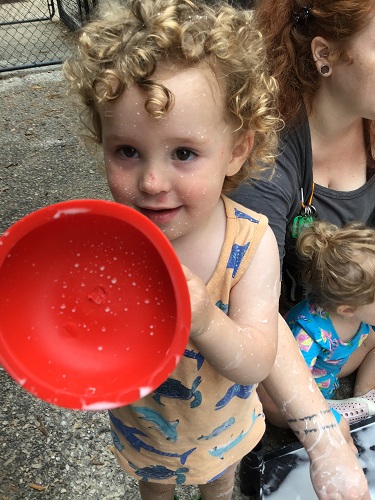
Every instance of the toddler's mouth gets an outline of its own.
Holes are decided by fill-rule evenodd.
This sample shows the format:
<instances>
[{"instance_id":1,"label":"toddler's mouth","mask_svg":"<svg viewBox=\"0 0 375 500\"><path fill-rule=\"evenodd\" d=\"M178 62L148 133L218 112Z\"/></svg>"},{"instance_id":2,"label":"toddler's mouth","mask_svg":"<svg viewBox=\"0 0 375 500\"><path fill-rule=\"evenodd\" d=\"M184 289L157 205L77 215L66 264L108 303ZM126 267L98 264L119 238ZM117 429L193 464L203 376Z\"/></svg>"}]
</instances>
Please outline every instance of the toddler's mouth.
<instances>
[{"instance_id":1,"label":"toddler's mouth","mask_svg":"<svg viewBox=\"0 0 375 500\"><path fill-rule=\"evenodd\" d=\"M181 207L169 208L152 208L138 207L139 211L148 218L156 224L161 224L169 222L175 218Z\"/></svg>"}]
</instances>

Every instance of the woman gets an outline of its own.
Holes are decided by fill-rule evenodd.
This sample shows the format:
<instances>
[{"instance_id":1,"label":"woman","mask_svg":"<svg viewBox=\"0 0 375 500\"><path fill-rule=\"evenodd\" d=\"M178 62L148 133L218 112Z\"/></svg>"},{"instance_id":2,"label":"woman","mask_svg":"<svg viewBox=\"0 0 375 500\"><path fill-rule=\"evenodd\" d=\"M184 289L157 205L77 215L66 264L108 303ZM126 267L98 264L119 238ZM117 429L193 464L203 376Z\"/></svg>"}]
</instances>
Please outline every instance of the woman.
<instances>
[{"instance_id":1,"label":"woman","mask_svg":"<svg viewBox=\"0 0 375 500\"><path fill-rule=\"evenodd\" d=\"M299 230L315 216L341 226L355 219L375 227L375 124L375 18L375 1L353 0L277 0L258 0L254 10L255 21L264 35L271 70L280 85L279 109L285 124L280 139L280 152L275 173L272 179L265 178L242 186L232 197L249 208L256 206L259 212L266 214L277 238L282 269L283 292L280 307L283 314L303 297L295 245ZM287 326L280 319L278 355L272 372L258 389L268 419L276 425L285 425L285 420L304 443L303 430L299 433L296 427L300 414L319 416L324 414L324 403L318 390L306 390L310 382L303 367L288 361L295 358L296 343ZM372 335L349 359L338 376L344 377L359 367L354 392L355 397L367 393L361 385L361 370L371 364L375 346ZM369 414L366 401L363 397L356 405ZM331 456L323 465L321 470L333 463L336 457ZM342 414L348 409L344 400L341 407L336 407ZM320 419L319 429L326 428ZM323 449L324 445L320 439L318 448ZM359 498L351 495L346 488L348 498ZM246 469L246 458L240 466ZM342 418L341 427L347 422ZM345 452L341 458L350 456ZM340 468L344 479L344 468Z\"/></svg>"},{"instance_id":2,"label":"woman","mask_svg":"<svg viewBox=\"0 0 375 500\"><path fill-rule=\"evenodd\" d=\"M276 171L272 179L264 178L255 183L243 185L232 198L250 208L254 206L268 217L277 239L282 267L282 292L281 309L283 313L304 297L298 269L298 260L295 250L296 237L302 227L316 217L340 226L351 221L360 221L375 227L375 92L375 1L351 0L278 1L260 0L254 10L255 22L264 35L271 70L280 85L279 109L286 126L281 134L280 149ZM365 398L361 398L367 391L361 377L362 367L375 370L375 335L373 331L368 339L350 358L340 372L341 378L359 368L353 395L358 398L355 406L368 416L370 412ZM348 410L345 399L337 409L343 414Z\"/></svg>"},{"instance_id":3,"label":"woman","mask_svg":"<svg viewBox=\"0 0 375 500\"><path fill-rule=\"evenodd\" d=\"M359 220L375 226L375 180L374 173L375 123L375 52L373 46L375 39L375 2L358 0L314 1L311 8L299 1L281 0L277 2L270 0L260 0L255 10L256 23L265 36L271 68L280 86L279 108L286 126L282 134L276 175L270 180L244 185L234 196L244 204L260 206L269 219L277 238L283 266L283 282L288 301L294 304L302 297L295 262L295 239L292 235L293 219L301 213L302 203L308 204L314 183L312 202L318 218L340 225L353 220Z\"/></svg>"}]
</instances>

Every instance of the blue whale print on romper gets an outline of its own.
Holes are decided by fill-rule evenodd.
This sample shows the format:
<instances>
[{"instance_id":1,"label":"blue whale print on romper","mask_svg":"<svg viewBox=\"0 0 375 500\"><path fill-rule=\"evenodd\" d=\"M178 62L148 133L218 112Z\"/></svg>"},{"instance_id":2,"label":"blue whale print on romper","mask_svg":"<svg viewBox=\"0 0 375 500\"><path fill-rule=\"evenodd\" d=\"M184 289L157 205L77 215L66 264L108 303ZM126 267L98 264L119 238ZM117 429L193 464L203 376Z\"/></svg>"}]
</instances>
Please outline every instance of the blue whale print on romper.
<instances>
[{"instance_id":1,"label":"blue whale print on romper","mask_svg":"<svg viewBox=\"0 0 375 500\"><path fill-rule=\"evenodd\" d=\"M190 404L190 408L194 408L200 405L202 401L202 397L201 392L196 390L201 382L201 378L199 375L194 381L192 385L192 389L189 389L186 387L178 380L169 378L154 391L153 397L159 404L164 405L161 401L161 396L169 398L184 400L189 400L193 398L193 400Z\"/></svg>"},{"instance_id":2,"label":"blue whale print on romper","mask_svg":"<svg viewBox=\"0 0 375 500\"><path fill-rule=\"evenodd\" d=\"M230 402L233 397L238 397L241 399L246 399L252 394L253 385L247 385L235 384L230 387L227 391L225 395L221 400L217 402L215 406L215 410L219 410L226 406Z\"/></svg>"},{"instance_id":3,"label":"blue whale print on romper","mask_svg":"<svg viewBox=\"0 0 375 500\"><path fill-rule=\"evenodd\" d=\"M232 268L233 270L232 277L234 278L236 274L244 256L248 248L250 243L249 242L243 246L234 244L231 250L227 265L228 269ZM235 216L238 218L247 219L254 223L259 223L259 220L253 218L249 215L242 212L235 208Z\"/></svg>"},{"instance_id":4,"label":"blue whale print on romper","mask_svg":"<svg viewBox=\"0 0 375 500\"><path fill-rule=\"evenodd\" d=\"M229 310L229 306L228 304L224 304L220 299L219 301L217 301L215 305L227 315Z\"/></svg>"},{"instance_id":5,"label":"blue whale print on romper","mask_svg":"<svg viewBox=\"0 0 375 500\"><path fill-rule=\"evenodd\" d=\"M166 439L171 441L176 442L178 436L176 430L179 420L169 422L161 415L156 411L151 408L145 407L133 407L136 412L142 416L140 418L144 419L153 423L155 427L149 427L152 428L156 428L163 434Z\"/></svg>"},{"instance_id":6,"label":"blue whale print on romper","mask_svg":"<svg viewBox=\"0 0 375 500\"><path fill-rule=\"evenodd\" d=\"M251 424L248 430L245 432L242 430L240 434L235 439L231 440L231 439L225 444L220 446L216 446L209 450L209 454L215 457L222 459L224 458L224 454L230 450L243 440L246 436L251 430L256 420L262 414L257 414L253 411Z\"/></svg>"},{"instance_id":7,"label":"blue whale print on romper","mask_svg":"<svg viewBox=\"0 0 375 500\"><path fill-rule=\"evenodd\" d=\"M201 439L208 440L219 435L220 434L236 422L234 417L230 417L226 422L217 427L207 436L202 435L197 439L199 440Z\"/></svg>"},{"instance_id":8,"label":"blue whale print on romper","mask_svg":"<svg viewBox=\"0 0 375 500\"><path fill-rule=\"evenodd\" d=\"M121 452L124 448L123 444L122 444L117 435L113 430L113 429L110 430L112 438L114 445L115 446L117 450Z\"/></svg>"},{"instance_id":9,"label":"blue whale print on romper","mask_svg":"<svg viewBox=\"0 0 375 500\"><path fill-rule=\"evenodd\" d=\"M188 350L186 349L184 353L184 356L191 359L195 359L197 362L197 370L199 371L203 364L205 360L205 359L201 353L200 352L196 352L193 350Z\"/></svg>"},{"instance_id":10,"label":"blue whale print on romper","mask_svg":"<svg viewBox=\"0 0 375 500\"><path fill-rule=\"evenodd\" d=\"M154 446L149 445L137 437L138 434L144 437L148 437L145 433L132 427L123 424L120 420L115 417L111 411L109 411L109 415L112 422L115 427L125 438L133 448L139 451L143 448L144 449L151 452L162 456L177 457L180 459L180 463L184 465L188 457L196 448L195 447L181 454L164 452L153 447Z\"/></svg>"},{"instance_id":11,"label":"blue whale print on romper","mask_svg":"<svg viewBox=\"0 0 375 500\"><path fill-rule=\"evenodd\" d=\"M134 469L136 474L140 476L143 481L153 480L157 480L168 479L176 476L176 484L183 484L186 479L185 473L189 471L189 469L185 467L180 468L175 471L169 469L164 466L160 465L153 465L149 467L146 467L139 469L132 463L128 462L130 466Z\"/></svg>"},{"instance_id":12,"label":"blue whale print on romper","mask_svg":"<svg viewBox=\"0 0 375 500\"><path fill-rule=\"evenodd\" d=\"M232 277L234 278L237 273L238 269L239 268L243 258L250 244L249 242L244 245L240 245L236 244L233 245L231 251L228 261L227 266L228 269L233 269Z\"/></svg>"},{"instance_id":13,"label":"blue whale print on romper","mask_svg":"<svg viewBox=\"0 0 375 500\"><path fill-rule=\"evenodd\" d=\"M259 220L254 218L247 214L241 211L236 208L235 207L234 212L236 217L239 218L245 219L249 220L254 223L259 223Z\"/></svg>"}]
</instances>

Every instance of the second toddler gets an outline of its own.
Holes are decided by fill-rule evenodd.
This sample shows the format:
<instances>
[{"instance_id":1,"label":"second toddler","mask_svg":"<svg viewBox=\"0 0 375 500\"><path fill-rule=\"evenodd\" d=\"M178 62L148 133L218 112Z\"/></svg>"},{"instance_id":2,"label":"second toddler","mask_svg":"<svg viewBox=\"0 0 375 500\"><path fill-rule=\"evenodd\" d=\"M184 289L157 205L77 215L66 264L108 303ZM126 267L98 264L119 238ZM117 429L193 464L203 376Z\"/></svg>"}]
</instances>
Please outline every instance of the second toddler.
<instances>
[{"instance_id":1,"label":"second toddler","mask_svg":"<svg viewBox=\"0 0 375 500\"><path fill-rule=\"evenodd\" d=\"M323 221L317 221L301 233L297 243L298 250L303 260L303 279L309 296L290 310L286 316L286 320L292 330L301 351L320 389L332 408L345 417L350 424L375 414L375 385L374 381L375 363L373 356L365 358L366 352L362 353L361 346L366 342L375 342L375 333L371 325L375 325L375 229L368 228L359 223L351 223L341 228ZM355 397L344 400L332 400L339 383L340 378L353 372L359 366L354 391Z\"/></svg>"}]
</instances>

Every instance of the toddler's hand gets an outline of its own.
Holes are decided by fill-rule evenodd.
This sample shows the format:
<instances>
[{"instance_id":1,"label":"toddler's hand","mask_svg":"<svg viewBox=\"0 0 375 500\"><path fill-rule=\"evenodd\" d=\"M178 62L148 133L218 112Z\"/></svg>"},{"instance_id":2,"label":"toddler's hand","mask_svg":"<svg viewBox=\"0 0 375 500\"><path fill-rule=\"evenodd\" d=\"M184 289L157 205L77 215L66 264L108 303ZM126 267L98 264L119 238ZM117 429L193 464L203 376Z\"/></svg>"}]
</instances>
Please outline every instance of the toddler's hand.
<instances>
[{"instance_id":1,"label":"toddler's hand","mask_svg":"<svg viewBox=\"0 0 375 500\"><path fill-rule=\"evenodd\" d=\"M187 282L190 295L192 318L192 322L190 336L193 339L206 331L213 320L213 316L214 306L206 288L202 280L190 271L186 266L182 266L184 271Z\"/></svg>"}]
</instances>

